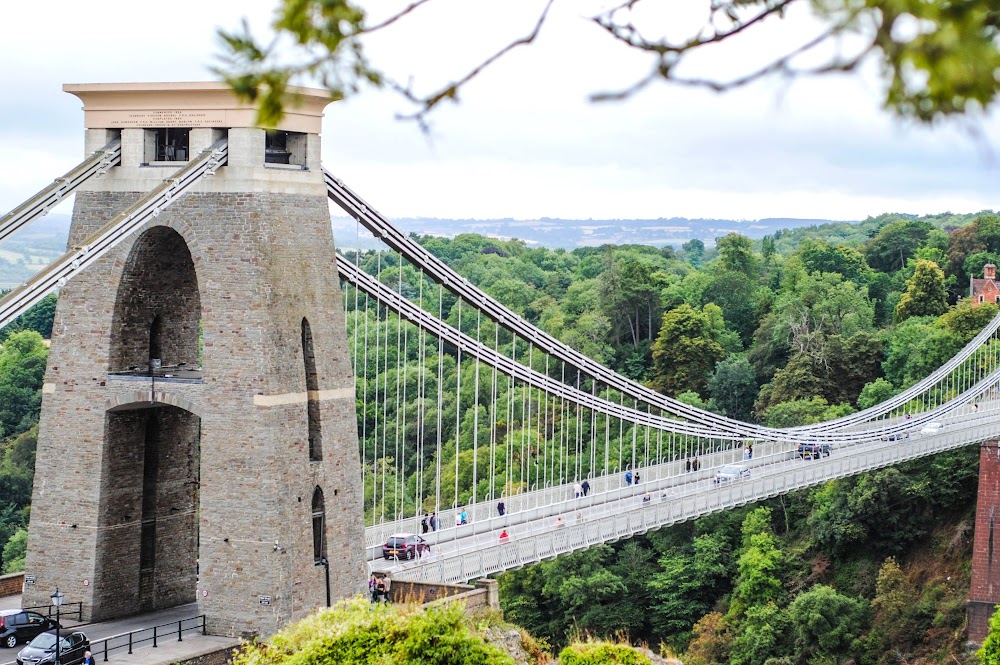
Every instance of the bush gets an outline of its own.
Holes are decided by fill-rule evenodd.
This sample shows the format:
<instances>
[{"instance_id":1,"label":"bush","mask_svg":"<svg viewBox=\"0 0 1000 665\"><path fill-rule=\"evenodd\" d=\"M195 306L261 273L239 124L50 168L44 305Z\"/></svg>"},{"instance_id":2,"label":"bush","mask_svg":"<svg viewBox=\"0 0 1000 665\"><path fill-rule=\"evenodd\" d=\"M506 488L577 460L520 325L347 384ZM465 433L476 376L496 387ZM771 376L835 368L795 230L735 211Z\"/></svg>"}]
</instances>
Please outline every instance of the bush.
<instances>
[{"instance_id":1,"label":"bush","mask_svg":"<svg viewBox=\"0 0 1000 665\"><path fill-rule=\"evenodd\" d=\"M2 554L3 565L1 570L2 574L8 574L24 571L27 546L27 529L20 528L10 537L3 549Z\"/></svg>"},{"instance_id":2,"label":"bush","mask_svg":"<svg viewBox=\"0 0 1000 665\"><path fill-rule=\"evenodd\" d=\"M386 663L405 665L513 665L513 659L471 633L464 619L464 605L455 603L424 609L417 606L393 606L373 605L360 597L318 612L290 625L266 642L247 645L233 658L233 665L304 665L308 664L371 665Z\"/></svg>"},{"instance_id":3,"label":"bush","mask_svg":"<svg viewBox=\"0 0 1000 665\"><path fill-rule=\"evenodd\" d=\"M630 646L601 641L576 642L563 649L559 657L558 665L651 665L650 659Z\"/></svg>"}]
</instances>

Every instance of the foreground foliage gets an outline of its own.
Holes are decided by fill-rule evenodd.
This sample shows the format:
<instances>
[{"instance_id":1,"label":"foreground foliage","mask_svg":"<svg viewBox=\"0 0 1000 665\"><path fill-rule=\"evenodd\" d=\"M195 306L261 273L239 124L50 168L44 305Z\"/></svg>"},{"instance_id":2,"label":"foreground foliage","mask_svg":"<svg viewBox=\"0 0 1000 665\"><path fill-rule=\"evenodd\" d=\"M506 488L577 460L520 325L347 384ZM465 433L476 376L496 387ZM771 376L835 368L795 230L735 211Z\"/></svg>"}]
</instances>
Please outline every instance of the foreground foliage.
<instances>
[{"instance_id":1,"label":"foreground foliage","mask_svg":"<svg viewBox=\"0 0 1000 665\"><path fill-rule=\"evenodd\" d=\"M363 599L356 599L316 613L287 627L266 642L245 646L233 661L233 665L303 665L319 663L334 663L348 665L394 663L400 665L510 665L514 662L504 653L472 634L464 619L464 607L458 604L442 605L423 611L415 607L374 605Z\"/></svg>"},{"instance_id":2,"label":"foreground foliage","mask_svg":"<svg viewBox=\"0 0 1000 665\"><path fill-rule=\"evenodd\" d=\"M265 642L249 644L242 647L232 661L232 665L312 665L328 663L342 665L512 665L514 661L506 652L486 642L475 627L476 620L468 617L463 603L438 604L425 609L416 605L374 605L360 597L317 612L288 626ZM560 653L558 665L650 665L650 659L630 646L600 641L586 641L571 644ZM540 662L550 662L549 658L533 645L530 636L524 635L527 651ZM485 616L484 626L497 624L496 616Z\"/></svg>"},{"instance_id":3,"label":"foreground foliage","mask_svg":"<svg viewBox=\"0 0 1000 665\"><path fill-rule=\"evenodd\" d=\"M984 110L1000 92L1000 49L997 38L1000 27L996 2L956 2L917 0L721 0L703 3L704 24L686 24L683 12L662 1L648 0L597 6L583 19L592 22L607 38L647 56L649 71L636 79L620 81L611 92L594 92L593 100L620 100L660 80L719 91L736 88L773 74L787 77L852 72L865 62L876 61L882 73L881 103L900 117L927 121ZM444 101L456 101L464 87L511 51L532 44L549 25L567 19L582 20L577 12L561 13L551 0L515 8L508 3L484 3L481 22L472 22L464 29L487 43L500 42L485 55L463 60L462 49L455 49L456 77L418 91L411 81L416 72L389 73L367 57L364 47L371 33L405 36L407 30L421 30L421 40L446 45L455 37L419 21L430 10L421 5L443 5L439 0L418 0L370 19L356 0L280 0L272 26L283 39L259 41L245 28L239 32L222 33L230 66L220 71L239 94L259 102L262 125L273 126L281 115L289 85L303 79L321 81L335 100L358 92L365 87L389 87L415 106L414 117L424 123L426 114ZM685 64L693 53L714 52L731 60L722 74ZM781 44L776 53L755 54L753 41L739 41L770 29L769 38ZM575 77L573 44L566 44L562 71L554 74ZM801 22L781 23L790 16L802 17L799 7L812 13L816 26L803 30ZM664 33L664 24L683 26L676 31ZM719 45L728 42L737 50L722 51Z\"/></svg>"},{"instance_id":4,"label":"foreground foliage","mask_svg":"<svg viewBox=\"0 0 1000 665\"><path fill-rule=\"evenodd\" d=\"M559 665L650 665L650 659L629 646L601 641L589 641L570 645L560 652Z\"/></svg>"}]
</instances>

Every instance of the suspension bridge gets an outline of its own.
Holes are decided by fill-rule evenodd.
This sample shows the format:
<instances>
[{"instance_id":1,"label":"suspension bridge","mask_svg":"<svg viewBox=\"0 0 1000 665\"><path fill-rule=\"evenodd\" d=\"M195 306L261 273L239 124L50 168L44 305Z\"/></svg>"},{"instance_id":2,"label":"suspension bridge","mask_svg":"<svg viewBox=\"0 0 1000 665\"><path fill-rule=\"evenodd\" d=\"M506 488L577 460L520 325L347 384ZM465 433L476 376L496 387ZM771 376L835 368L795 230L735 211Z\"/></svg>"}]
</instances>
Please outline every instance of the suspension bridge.
<instances>
[{"instance_id":1,"label":"suspension bridge","mask_svg":"<svg viewBox=\"0 0 1000 665\"><path fill-rule=\"evenodd\" d=\"M380 242L380 249L322 257L323 266L340 280L339 303L346 329L345 351L353 374L359 468L346 482L357 490L364 516L363 541L333 542L322 496L313 494L311 552L317 562L335 558L326 548L363 550L370 569L390 571L394 578L436 582L464 582L843 477L997 438L1000 427L1000 316L992 321L954 357L923 380L879 405L835 420L802 427L776 429L726 418L658 393L590 359L514 313L438 259L349 188L343 180L314 162L301 164L328 198ZM6 325L50 293L56 292L150 228L210 179L226 177L233 137L213 135L200 152L171 169L54 262L0 300L0 326ZM124 138L111 134L111 140L63 176L0 219L0 241L28 225L75 191L92 185L122 167ZM203 367L139 368L135 378L149 377L148 402L185 408L182 371L195 383L212 371L207 356ZM307 412L310 452L329 436L312 411L327 393L310 370L311 337L345 333L302 325L302 349L307 374L300 398L282 398ZM419 534L430 548L409 560L383 556L383 542L398 533ZM719 468L738 464L737 476L718 478Z\"/></svg>"}]
</instances>

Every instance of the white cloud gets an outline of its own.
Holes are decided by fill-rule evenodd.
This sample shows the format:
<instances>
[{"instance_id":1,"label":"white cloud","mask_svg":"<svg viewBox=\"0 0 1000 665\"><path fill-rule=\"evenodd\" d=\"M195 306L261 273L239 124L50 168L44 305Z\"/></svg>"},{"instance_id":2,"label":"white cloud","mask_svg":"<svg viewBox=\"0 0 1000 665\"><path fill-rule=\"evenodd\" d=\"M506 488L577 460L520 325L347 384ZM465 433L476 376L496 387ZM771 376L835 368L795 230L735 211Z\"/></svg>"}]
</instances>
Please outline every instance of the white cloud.
<instances>
[{"instance_id":1,"label":"white cloud","mask_svg":"<svg viewBox=\"0 0 1000 665\"><path fill-rule=\"evenodd\" d=\"M625 85L645 74L649 60L615 44L585 19L602 2L557 3L553 21L534 46L514 51L466 88L460 105L447 105L432 116L434 132L430 139L395 114L411 110L399 97L379 90L328 107L324 130L324 162L382 211L393 216L478 217L822 217L855 219L890 210L917 212L970 211L996 207L997 165L988 147L996 143L995 123L985 121L977 137L953 127L917 128L894 122L879 107L879 78L871 66L861 74L785 84L774 80L726 95L658 84L624 103L588 104L588 94ZM219 26L234 28L245 15L256 30L266 27L277 0L177 0L168 7L126 0L105 0L98 11L85 3L54 0L41 19L37 7L17 2L6 8L0 39L4 100L0 108L0 210L9 209L78 161L82 148L82 116L77 99L60 91L62 83L150 80L205 80L219 50L214 33ZM541 0L437 0L370 42L370 55L399 80L413 80L418 90L429 90L459 75L510 37L527 33ZM817 27L803 14L791 25L768 25L762 38L707 54L694 65L706 72L746 71ZM643 5L682 13L681 21L700 20L702 3L665 1ZM383 15L403 2L366 3Z\"/></svg>"}]
</instances>

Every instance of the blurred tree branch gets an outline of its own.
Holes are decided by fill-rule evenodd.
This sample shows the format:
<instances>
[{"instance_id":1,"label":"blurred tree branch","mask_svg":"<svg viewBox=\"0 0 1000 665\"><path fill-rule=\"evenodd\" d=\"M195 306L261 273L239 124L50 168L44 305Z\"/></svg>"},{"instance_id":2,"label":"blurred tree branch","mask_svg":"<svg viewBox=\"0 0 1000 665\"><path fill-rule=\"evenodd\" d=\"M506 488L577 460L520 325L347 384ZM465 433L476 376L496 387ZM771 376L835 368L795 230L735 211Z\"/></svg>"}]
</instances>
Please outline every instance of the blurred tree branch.
<instances>
[{"instance_id":1,"label":"blurred tree branch","mask_svg":"<svg viewBox=\"0 0 1000 665\"><path fill-rule=\"evenodd\" d=\"M658 81L725 92L774 75L790 78L852 72L871 57L879 63L884 83L883 106L897 116L929 123L940 118L984 110L998 94L1000 78L1000 0L706 0L707 16L703 26L688 38L677 41L646 38L635 17L640 6L668 0L627 0L589 18L614 41L649 55L652 61L648 74L618 90L593 93L592 101L624 100ZM224 50L223 64L215 70L244 98L258 103L260 123L273 126L280 118L289 97L289 88L295 81L318 82L336 99L359 93L364 86L390 87L413 106L413 112L403 115L425 127L429 114L445 100L457 101L463 87L512 50L532 44L550 19L553 0L544 1L529 31L514 37L459 77L422 94L410 84L396 81L367 59L362 46L366 34L406 25L408 17L435 0L417 0L377 23L368 25L365 12L352 0L279 0L273 26L277 37L268 45L259 44L245 23L238 32L220 32ZM824 29L751 71L728 78L687 76L678 69L692 55L758 30L765 22L782 20L792 5L807 4L823 23ZM823 57L818 64L800 65L806 54ZM291 50L282 40L292 40Z\"/></svg>"}]
</instances>

